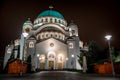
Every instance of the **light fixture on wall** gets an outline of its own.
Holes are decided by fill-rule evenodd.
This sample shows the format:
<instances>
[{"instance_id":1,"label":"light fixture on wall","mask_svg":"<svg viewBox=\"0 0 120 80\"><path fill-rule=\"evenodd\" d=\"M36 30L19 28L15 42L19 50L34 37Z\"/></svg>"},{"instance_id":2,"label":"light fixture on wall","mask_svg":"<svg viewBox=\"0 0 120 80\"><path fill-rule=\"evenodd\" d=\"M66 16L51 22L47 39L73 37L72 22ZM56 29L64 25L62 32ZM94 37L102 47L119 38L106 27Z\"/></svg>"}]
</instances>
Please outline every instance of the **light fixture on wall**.
<instances>
[{"instance_id":1,"label":"light fixture on wall","mask_svg":"<svg viewBox=\"0 0 120 80\"><path fill-rule=\"evenodd\" d=\"M65 59L68 60L68 58Z\"/></svg>"},{"instance_id":2,"label":"light fixture on wall","mask_svg":"<svg viewBox=\"0 0 120 80\"><path fill-rule=\"evenodd\" d=\"M41 55L37 54L37 58L38 57Z\"/></svg>"},{"instance_id":3,"label":"light fixture on wall","mask_svg":"<svg viewBox=\"0 0 120 80\"><path fill-rule=\"evenodd\" d=\"M71 57L74 57L74 54L72 54Z\"/></svg>"}]
</instances>

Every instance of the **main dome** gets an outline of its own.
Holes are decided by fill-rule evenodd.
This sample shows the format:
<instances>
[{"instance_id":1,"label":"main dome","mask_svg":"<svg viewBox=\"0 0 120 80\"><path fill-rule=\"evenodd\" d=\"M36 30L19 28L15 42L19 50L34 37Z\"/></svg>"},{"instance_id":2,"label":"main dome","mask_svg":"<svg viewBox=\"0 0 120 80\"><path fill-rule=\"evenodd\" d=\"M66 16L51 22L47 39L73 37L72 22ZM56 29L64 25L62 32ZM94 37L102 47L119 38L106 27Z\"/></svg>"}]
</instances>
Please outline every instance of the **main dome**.
<instances>
[{"instance_id":1,"label":"main dome","mask_svg":"<svg viewBox=\"0 0 120 80\"><path fill-rule=\"evenodd\" d=\"M43 12L39 14L37 18L48 16L60 18L64 19L63 15L57 11L53 10L47 10L43 11Z\"/></svg>"}]
</instances>

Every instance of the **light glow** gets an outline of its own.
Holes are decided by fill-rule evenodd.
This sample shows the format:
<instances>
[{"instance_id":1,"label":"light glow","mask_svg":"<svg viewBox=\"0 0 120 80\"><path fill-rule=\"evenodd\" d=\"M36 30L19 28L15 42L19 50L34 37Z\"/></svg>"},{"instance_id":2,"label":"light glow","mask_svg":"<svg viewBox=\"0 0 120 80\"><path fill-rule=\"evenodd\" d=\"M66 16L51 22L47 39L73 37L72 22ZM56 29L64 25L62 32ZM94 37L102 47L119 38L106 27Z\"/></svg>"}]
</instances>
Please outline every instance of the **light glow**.
<instances>
[{"instance_id":1,"label":"light glow","mask_svg":"<svg viewBox=\"0 0 120 80\"><path fill-rule=\"evenodd\" d=\"M68 60L68 58L65 59Z\"/></svg>"},{"instance_id":2,"label":"light glow","mask_svg":"<svg viewBox=\"0 0 120 80\"><path fill-rule=\"evenodd\" d=\"M24 36L25 37L29 36L28 35L28 33L25 32L21 34Z\"/></svg>"},{"instance_id":3,"label":"light glow","mask_svg":"<svg viewBox=\"0 0 120 80\"><path fill-rule=\"evenodd\" d=\"M108 40L110 40L112 36L113 35L107 35L104 37Z\"/></svg>"},{"instance_id":4,"label":"light glow","mask_svg":"<svg viewBox=\"0 0 120 80\"><path fill-rule=\"evenodd\" d=\"M37 58L38 57L41 55L37 54Z\"/></svg>"},{"instance_id":5,"label":"light glow","mask_svg":"<svg viewBox=\"0 0 120 80\"><path fill-rule=\"evenodd\" d=\"M73 53L71 56L72 57L74 57Z\"/></svg>"},{"instance_id":6,"label":"light glow","mask_svg":"<svg viewBox=\"0 0 120 80\"><path fill-rule=\"evenodd\" d=\"M41 57L38 59L41 60Z\"/></svg>"},{"instance_id":7,"label":"light glow","mask_svg":"<svg viewBox=\"0 0 120 80\"><path fill-rule=\"evenodd\" d=\"M63 56L64 55L60 54L58 56L58 62L61 62L59 63L63 62Z\"/></svg>"}]
</instances>

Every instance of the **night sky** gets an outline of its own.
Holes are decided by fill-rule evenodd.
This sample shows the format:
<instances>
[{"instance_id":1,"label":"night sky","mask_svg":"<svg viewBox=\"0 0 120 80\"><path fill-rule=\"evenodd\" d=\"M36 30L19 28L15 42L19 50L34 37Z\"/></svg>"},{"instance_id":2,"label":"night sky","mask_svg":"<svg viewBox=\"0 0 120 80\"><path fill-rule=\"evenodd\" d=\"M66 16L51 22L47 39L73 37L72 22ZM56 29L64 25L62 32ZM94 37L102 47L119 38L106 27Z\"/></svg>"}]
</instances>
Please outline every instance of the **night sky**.
<instances>
[{"instance_id":1,"label":"night sky","mask_svg":"<svg viewBox=\"0 0 120 80\"><path fill-rule=\"evenodd\" d=\"M119 38L120 32L120 4L118 1L120 0L0 0L0 56L2 56L4 54L5 48L6 45L12 41L10 40L16 40L14 39L20 38L20 36L22 32L22 26L25 21L29 18L30 18L32 22L33 22L42 11L49 9L49 5L53 5L54 6L54 10L56 10L62 14L69 24L72 19L76 25L77 25L79 29L79 33L80 39L84 42L88 42L92 40L98 41L97 42L102 49L103 49L108 46L106 41L104 37L107 34L105 33L109 33L113 36L111 41L111 45L120 49L120 41L119 43L120 37Z\"/></svg>"}]
</instances>

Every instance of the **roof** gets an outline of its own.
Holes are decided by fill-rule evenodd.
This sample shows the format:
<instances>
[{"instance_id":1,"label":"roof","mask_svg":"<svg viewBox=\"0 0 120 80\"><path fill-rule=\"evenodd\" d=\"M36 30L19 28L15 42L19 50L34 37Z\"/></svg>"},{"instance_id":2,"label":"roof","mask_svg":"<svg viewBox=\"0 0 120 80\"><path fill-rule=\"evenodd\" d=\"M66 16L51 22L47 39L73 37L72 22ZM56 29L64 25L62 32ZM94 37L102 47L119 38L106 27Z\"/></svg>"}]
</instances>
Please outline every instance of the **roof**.
<instances>
[{"instance_id":1,"label":"roof","mask_svg":"<svg viewBox=\"0 0 120 80\"><path fill-rule=\"evenodd\" d=\"M72 39L73 41L73 38L71 37L66 38L68 39Z\"/></svg>"},{"instance_id":2,"label":"roof","mask_svg":"<svg viewBox=\"0 0 120 80\"><path fill-rule=\"evenodd\" d=\"M62 14L57 11L53 10L47 10L43 11L43 12L39 14L37 18L48 16L60 18L64 19L62 18L64 18Z\"/></svg>"},{"instance_id":3,"label":"roof","mask_svg":"<svg viewBox=\"0 0 120 80\"><path fill-rule=\"evenodd\" d=\"M29 19L24 22L26 23L32 23Z\"/></svg>"}]
</instances>

